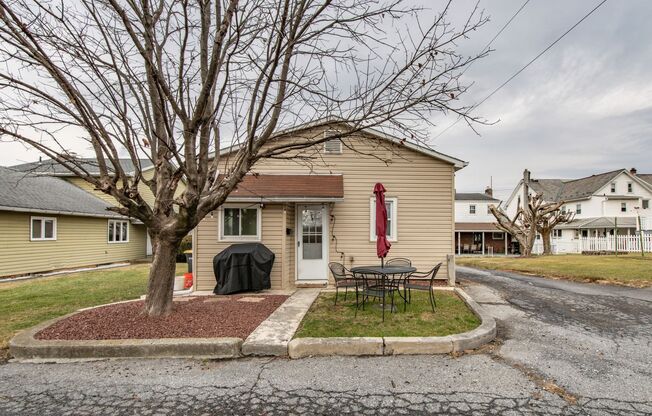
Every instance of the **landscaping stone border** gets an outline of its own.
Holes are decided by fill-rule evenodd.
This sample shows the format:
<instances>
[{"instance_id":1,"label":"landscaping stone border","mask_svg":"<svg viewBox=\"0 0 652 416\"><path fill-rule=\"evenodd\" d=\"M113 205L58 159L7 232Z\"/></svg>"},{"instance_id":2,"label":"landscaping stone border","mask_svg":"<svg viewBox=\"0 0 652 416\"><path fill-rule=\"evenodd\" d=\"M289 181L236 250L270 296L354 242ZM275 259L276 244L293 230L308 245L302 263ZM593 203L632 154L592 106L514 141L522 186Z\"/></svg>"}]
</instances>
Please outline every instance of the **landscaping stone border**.
<instances>
[{"instance_id":1,"label":"landscaping stone border","mask_svg":"<svg viewBox=\"0 0 652 416\"><path fill-rule=\"evenodd\" d=\"M493 340L496 334L496 324L494 319L462 289L453 289L481 321L481 326L465 333L439 337L369 337L335 338L303 338L291 339L304 316L318 295L320 290L310 289L299 290L274 312L245 340L238 338L185 338L106 340L39 340L34 337L38 332L60 320L66 319L80 311L47 321L17 334L9 343L11 355L19 360L37 360L56 361L111 358L202 358L221 359L238 358L244 355L287 356L294 358L337 355L342 356L371 356L413 354L444 354L477 348Z\"/></svg>"},{"instance_id":2,"label":"landscaping stone border","mask_svg":"<svg viewBox=\"0 0 652 416\"><path fill-rule=\"evenodd\" d=\"M14 358L21 360L31 360L35 359L44 360L102 358L172 357L219 358L239 358L243 340L239 338L182 338L148 339L104 340L39 340L34 337L38 332L60 320L65 319L77 313L75 312L58 318L47 321L17 334L9 343L10 351Z\"/></svg>"},{"instance_id":3,"label":"landscaping stone border","mask_svg":"<svg viewBox=\"0 0 652 416\"><path fill-rule=\"evenodd\" d=\"M312 356L347 355L390 355L445 354L478 348L494 339L496 335L496 323L494 318L490 315L463 290L455 287L455 292L467 305L481 321L481 325L474 329L464 333L439 337L379 337L357 338L301 338L293 339L288 345L288 351L290 358L300 358Z\"/></svg>"}]
</instances>

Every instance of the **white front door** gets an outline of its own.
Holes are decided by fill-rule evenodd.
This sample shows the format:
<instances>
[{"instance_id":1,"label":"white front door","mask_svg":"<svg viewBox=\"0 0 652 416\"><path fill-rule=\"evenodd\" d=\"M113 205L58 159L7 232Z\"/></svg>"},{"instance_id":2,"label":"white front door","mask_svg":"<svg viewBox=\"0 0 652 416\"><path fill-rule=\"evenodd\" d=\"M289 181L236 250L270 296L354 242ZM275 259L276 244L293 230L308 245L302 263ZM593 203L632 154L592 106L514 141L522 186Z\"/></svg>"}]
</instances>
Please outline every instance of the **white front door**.
<instances>
[{"instance_id":1,"label":"white front door","mask_svg":"<svg viewBox=\"0 0 652 416\"><path fill-rule=\"evenodd\" d=\"M327 266L328 260L328 210L326 205L297 205L297 242L297 280L327 280L328 276Z\"/></svg>"}]
</instances>

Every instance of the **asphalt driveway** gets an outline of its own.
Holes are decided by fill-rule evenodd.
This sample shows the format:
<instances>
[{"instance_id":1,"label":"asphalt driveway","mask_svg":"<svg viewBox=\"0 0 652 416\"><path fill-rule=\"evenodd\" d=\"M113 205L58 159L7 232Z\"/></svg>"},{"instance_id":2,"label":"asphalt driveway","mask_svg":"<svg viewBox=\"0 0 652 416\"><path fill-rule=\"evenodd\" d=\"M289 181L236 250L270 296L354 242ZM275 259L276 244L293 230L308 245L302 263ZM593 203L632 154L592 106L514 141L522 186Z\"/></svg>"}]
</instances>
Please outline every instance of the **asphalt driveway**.
<instances>
[{"instance_id":1,"label":"asphalt driveway","mask_svg":"<svg viewBox=\"0 0 652 416\"><path fill-rule=\"evenodd\" d=\"M498 414L504 415L537 414L620 414L643 415L652 414L652 290L554 281L508 273L489 273L460 268L459 277L470 293L498 318L499 340L479 351L459 356L436 356L373 358L319 358L296 360L255 358L231 361L160 360L125 360L54 364L30 364L10 363L0 366L0 415L123 414L187 415L196 414Z\"/></svg>"}]
</instances>

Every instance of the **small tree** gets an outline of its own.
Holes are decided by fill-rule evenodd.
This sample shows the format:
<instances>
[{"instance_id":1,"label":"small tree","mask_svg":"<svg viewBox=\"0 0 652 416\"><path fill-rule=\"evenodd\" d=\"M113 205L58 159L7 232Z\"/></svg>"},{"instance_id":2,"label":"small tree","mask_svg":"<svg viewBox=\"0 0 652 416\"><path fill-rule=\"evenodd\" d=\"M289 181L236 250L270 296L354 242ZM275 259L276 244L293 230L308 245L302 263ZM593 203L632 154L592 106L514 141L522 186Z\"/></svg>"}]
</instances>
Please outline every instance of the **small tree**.
<instances>
[{"instance_id":1,"label":"small tree","mask_svg":"<svg viewBox=\"0 0 652 416\"><path fill-rule=\"evenodd\" d=\"M302 135L290 144L275 139L287 128L310 120L316 128L328 126L334 118L347 124L347 129L328 139L353 135L371 126L424 143L434 113L454 113L470 123L478 121L457 98L468 89L458 79L466 66L484 55L462 56L456 46L487 20L475 8L462 26L455 29L447 20L451 1L426 23L419 20L424 11L401 0L246 0L81 0L73 2L38 0L0 0L0 137L19 141L40 151L120 203L112 211L143 221L151 238L154 254L148 283L146 309L151 316L171 312L176 252L182 238L209 213L220 207L254 164L263 159L283 157L288 151L316 146L328 138L321 135ZM70 153L75 138L85 139L98 161L99 175L95 176ZM155 175L147 180L138 161L144 156L152 160ZM220 147L231 145L228 168L220 168ZM118 159L125 155L135 164L134 172L125 172ZM147 186L156 198L151 205L141 196L140 189ZM175 197L180 181L185 182L185 190Z\"/></svg>"}]
</instances>

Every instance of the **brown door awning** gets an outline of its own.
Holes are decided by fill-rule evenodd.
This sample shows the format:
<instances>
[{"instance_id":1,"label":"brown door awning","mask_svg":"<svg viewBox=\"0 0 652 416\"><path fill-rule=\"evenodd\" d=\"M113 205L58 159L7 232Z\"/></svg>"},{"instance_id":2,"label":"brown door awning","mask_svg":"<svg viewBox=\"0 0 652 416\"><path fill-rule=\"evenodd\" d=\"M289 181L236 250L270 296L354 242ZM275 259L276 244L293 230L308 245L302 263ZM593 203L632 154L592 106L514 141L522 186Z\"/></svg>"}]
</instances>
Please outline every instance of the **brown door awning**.
<instances>
[{"instance_id":1,"label":"brown door awning","mask_svg":"<svg viewBox=\"0 0 652 416\"><path fill-rule=\"evenodd\" d=\"M244 200L294 201L315 201L342 200L344 196L342 175L304 175L274 174L248 174L229 196L229 201Z\"/></svg>"}]
</instances>

